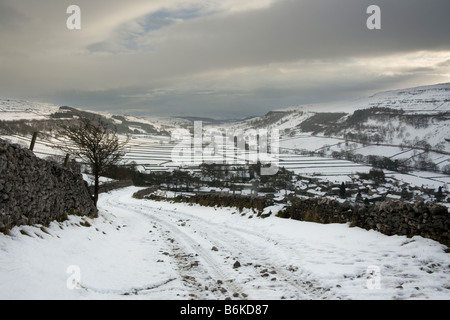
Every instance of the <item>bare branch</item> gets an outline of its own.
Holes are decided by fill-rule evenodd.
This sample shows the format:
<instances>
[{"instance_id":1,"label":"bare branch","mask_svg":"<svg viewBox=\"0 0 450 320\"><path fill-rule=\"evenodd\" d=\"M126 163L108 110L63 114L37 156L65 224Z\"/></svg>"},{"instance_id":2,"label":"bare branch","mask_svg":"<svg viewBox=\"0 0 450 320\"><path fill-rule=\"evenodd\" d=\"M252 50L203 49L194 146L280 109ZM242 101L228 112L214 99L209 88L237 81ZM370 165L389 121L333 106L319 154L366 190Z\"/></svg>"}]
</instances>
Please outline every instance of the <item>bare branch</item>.
<instances>
[{"instance_id":1,"label":"bare branch","mask_svg":"<svg viewBox=\"0 0 450 320\"><path fill-rule=\"evenodd\" d=\"M99 176L110 166L117 164L122 159L125 154L125 147L129 141L129 136L123 142L118 137L116 128L111 126L101 118L93 119L81 118L75 122L67 123L60 127L59 134L66 139L63 145L59 146L60 150L82 160L90 165L95 179L95 192L94 197L96 203L98 198L98 184Z\"/></svg>"}]
</instances>

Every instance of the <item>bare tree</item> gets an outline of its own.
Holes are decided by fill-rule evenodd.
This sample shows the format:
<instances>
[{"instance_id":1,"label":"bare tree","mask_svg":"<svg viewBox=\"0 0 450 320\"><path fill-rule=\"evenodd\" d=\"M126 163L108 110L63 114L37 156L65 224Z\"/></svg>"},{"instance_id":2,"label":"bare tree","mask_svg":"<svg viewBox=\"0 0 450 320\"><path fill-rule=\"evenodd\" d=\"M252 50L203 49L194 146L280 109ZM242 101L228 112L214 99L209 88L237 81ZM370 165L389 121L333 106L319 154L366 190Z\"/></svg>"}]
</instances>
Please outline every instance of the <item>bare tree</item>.
<instances>
[{"instance_id":1,"label":"bare tree","mask_svg":"<svg viewBox=\"0 0 450 320\"><path fill-rule=\"evenodd\" d=\"M121 141L118 136L116 128L106 122L100 118L93 119L81 118L74 123L62 125L59 132L63 137L67 139L60 148L64 152L76 157L87 163L91 168L95 180L94 189L94 202L97 206L99 188L99 177L107 168L118 163L122 159L125 154L124 150L126 145L129 141L129 137Z\"/></svg>"}]
</instances>

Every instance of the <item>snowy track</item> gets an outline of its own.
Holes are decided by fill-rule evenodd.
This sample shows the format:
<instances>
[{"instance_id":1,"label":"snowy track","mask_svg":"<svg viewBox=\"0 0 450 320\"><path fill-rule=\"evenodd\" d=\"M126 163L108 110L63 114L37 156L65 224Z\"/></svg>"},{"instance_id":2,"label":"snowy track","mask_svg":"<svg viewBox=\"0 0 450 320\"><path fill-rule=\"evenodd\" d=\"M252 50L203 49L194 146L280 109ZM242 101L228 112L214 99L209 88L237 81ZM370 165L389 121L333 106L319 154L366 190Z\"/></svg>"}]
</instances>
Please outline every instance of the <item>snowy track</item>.
<instances>
[{"instance_id":1,"label":"snowy track","mask_svg":"<svg viewBox=\"0 0 450 320\"><path fill-rule=\"evenodd\" d=\"M104 201L107 206L126 212L141 215L147 218L149 222L156 224L161 236L172 244L172 252L168 254L173 258L181 277L191 292L190 296L194 298L201 298L278 299L282 298L293 299L336 298L335 294L326 290L317 283L301 274L298 267L287 264L274 253L279 249L279 245L268 236L263 233L241 227L227 223L223 224L211 221L211 216L201 217L178 210L172 211L153 207L159 203L144 201L130 201L128 195L123 197L109 196L104 196ZM293 249L283 248L283 256L294 257L299 254ZM239 261L239 267L233 265Z\"/></svg>"},{"instance_id":2,"label":"snowy track","mask_svg":"<svg viewBox=\"0 0 450 320\"><path fill-rule=\"evenodd\" d=\"M342 225L324 225L280 219L273 216L267 219L259 219L249 210L241 214L234 208L209 208L171 203L132 199L131 194L135 189L126 192L103 195L102 203L108 208L121 211L126 215L136 215L155 225L161 242L170 244L168 255L171 265L177 272L190 297L196 299L361 299L384 298L388 299L450 297L450 255L443 253L443 246L433 241L417 237L410 239L403 237L388 237L373 231L367 231ZM367 283L371 281L370 268L375 267L380 269L380 288L369 288ZM436 292L429 293L430 285Z\"/></svg>"},{"instance_id":3,"label":"snowy track","mask_svg":"<svg viewBox=\"0 0 450 320\"><path fill-rule=\"evenodd\" d=\"M444 252L445 247L437 242L419 237L386 236L374 231L368 231L339 224L324 225L278 218L273 215L265 219L258 218L250 209L241 213L235 208L208 208L195 205L132 199L132 195L139 188L131 187L101 195L99 202L99 217L95 219L71 216L68 221L61 223L53 222L49 227L27 226L12 229L9 236L0 234L0 299L209 299L269 300L288 299L450 299L450 255ZM66 285L74 275L67 272L69 266L78 267L80 288L73 290ZM276 213L277 207L265 209Z\"/></svg>"}]
</instances>

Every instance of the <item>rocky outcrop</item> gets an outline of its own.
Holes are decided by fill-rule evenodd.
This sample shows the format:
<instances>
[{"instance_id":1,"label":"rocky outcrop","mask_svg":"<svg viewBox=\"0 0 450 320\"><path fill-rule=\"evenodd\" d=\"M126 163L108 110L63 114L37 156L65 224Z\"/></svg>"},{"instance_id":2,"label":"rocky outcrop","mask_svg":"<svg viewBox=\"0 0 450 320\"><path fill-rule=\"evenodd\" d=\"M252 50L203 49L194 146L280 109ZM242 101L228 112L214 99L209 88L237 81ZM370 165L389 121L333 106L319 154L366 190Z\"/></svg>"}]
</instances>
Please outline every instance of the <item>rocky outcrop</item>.
<instances>
[{"instance_id":1,"label":"rocky outcrop","mask_svg":"<svg viewBox=\"0 0 450 320\"><path fill-rule=\"evenodd\" d=\"M62 220L69 214L78 214L90 216L97 216L97 211L81 174L75 174L55 163L38 158L30 151L17 145L10 144L0 138L0 230L6 230L12 227L27 224L46 224L54 220Z\"/></svg>"},{"instance_id":2,"label":"rocky outcrop","mask_svg":"<svg viewBox=\"0 0 450 320\"><path fill-rule=\"evenodd\" d=\"M342 203L336 200L311 198L312 199L291 199L292 204L277 215L286 218L323 223L345 223L350 222L352 226L357 226L362 228L376 230L388 235L403 235L410 236L419 235L424 237L433 239L445 244L450 245L450 216L447 207L431 202L427 203L421 202L412 203L401 201L393 201L379 202L372 205L352 205L347 202Z\"/></svg>"}]
</instances>

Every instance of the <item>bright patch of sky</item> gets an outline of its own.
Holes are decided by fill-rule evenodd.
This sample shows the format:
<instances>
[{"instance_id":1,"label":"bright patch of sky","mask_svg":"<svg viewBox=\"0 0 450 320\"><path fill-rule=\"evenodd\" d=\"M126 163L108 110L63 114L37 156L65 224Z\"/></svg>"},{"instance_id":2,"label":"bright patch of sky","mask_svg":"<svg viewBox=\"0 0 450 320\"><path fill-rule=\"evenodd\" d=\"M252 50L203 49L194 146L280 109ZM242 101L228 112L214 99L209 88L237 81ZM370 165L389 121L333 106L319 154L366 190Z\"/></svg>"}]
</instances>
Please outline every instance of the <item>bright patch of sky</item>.
<instances>
[{"instance_id":1,"label":"bright patch of sky","mask_svg":"<svg viewBox=\"0 0 450 320\"><path fill-rule=\"evenodd\" d=\"M207 16L213 13L200 6L194 6L192 7L176 8L172 9L164 8L155 12L151 12L140 17L126 22L119 25L109 39L89 45L88 48L93 53L100 52L114 54L127 52L152 51L153 49L145 39L151 38L151 33L160 31L161 29L177 23L181 23L189 20Z\"/></svg>"},{"instance_id":2,"label":"bright patch of sky","mask_svg":"<svg viewBox=\"0 0 450 320\"><path fill-rule=\"evenodd\" d=\"M126 49L134 51L152 51L152 44L148 45L144 39L147 37L151 37L149 33L158 31L162 28L193 19L204 17L213 13L210 11L206 11L203 7L195 6L197 7L183 8L174 10L164 9L146 15L133 21L127 23L120 27L118 32Z\"/></svg>"}]
</instances>

